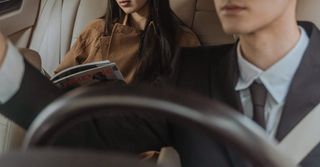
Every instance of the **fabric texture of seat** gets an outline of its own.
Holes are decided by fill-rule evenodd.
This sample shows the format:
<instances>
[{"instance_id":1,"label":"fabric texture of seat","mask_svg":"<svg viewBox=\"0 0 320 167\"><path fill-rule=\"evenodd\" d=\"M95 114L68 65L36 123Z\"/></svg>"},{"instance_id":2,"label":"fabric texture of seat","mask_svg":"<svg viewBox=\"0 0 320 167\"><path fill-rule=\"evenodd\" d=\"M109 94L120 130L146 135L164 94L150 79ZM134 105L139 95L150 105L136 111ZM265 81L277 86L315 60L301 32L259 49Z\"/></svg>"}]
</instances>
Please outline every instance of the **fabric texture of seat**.
<instances>
[{"instance_id":1,"label":"fabric texture of seat","mask_svg":"<svg viewBox=\"0 0 320 167\"><path fill-rule=\"evenodd\" d=\"M26 58L26 60L30 62L30 64L31 64L38 69L41 70L42 66L41 58L39 54L37 54L39 53L35 51L30 49L25 48L21 48L20 50L19 48L19 52Z\"/></svg>"},{"instance_id":2,"label":"fabric texture of seat","mask_svg":"<svg viewBox=\"0 0 320 167\"><path fill-rule=\"evenodd\" d=\"M221 25L217 16L213 2L213 0L170 0L170 3L173 10L184 23L188 26L192 28L192 29L198 36L203 45L215 45L222 44L231 43L235 41L234 37L232 35L228 35L223 32Z\"/></svg>"},{"instance_id":3,"label":"fabric texture of seat","mask_svg":"<svg viewBox=\"0 0 320 167\"><path fill-rule=\"evenodd\" d=\"M63 57L69 49L73 41L77 38L84 27L89 22L96 18L102 17L104 15L106 8L106 0L66 0L68 1L60 0L41 0L41 8L39 14L38 19L30 44L29 48L38 51L41 56L43 67L49 74L52 74L53 70L57 67Z\"/></svg>"},{"instance_id":4,"label":"fabric texture of seat","mask_svg":"<svg viewBox=\"0 0 320 167\"><path fill-rule=\"evenodd\" d=\"M320 26L320 18L318 12L318 11L320 8L320 1L318 0L298 0L297 3L297 19L300 20L306 21L310 21L317 25L319 28Z\"/></svg>"}]
</instances>

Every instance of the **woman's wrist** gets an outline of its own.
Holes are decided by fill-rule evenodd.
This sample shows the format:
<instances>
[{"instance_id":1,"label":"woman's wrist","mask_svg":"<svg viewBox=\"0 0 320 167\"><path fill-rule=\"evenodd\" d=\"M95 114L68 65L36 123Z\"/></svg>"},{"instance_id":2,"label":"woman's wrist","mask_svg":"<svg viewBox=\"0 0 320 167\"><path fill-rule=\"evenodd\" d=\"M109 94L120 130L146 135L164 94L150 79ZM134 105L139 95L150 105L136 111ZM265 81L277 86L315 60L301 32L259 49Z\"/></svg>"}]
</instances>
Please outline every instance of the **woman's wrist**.
<instances>
[{"instance_id":1,"label":"woman's wrist","mask_svg":"<svg viewBox=\"0 0 320 167\"><path fill-rule=\"evenodd\" d=\"M4 35L0 33L0 67L2 65L5 57L6 49L6 41L4 36L2 36Z\"/></svg>"}]
</instances>

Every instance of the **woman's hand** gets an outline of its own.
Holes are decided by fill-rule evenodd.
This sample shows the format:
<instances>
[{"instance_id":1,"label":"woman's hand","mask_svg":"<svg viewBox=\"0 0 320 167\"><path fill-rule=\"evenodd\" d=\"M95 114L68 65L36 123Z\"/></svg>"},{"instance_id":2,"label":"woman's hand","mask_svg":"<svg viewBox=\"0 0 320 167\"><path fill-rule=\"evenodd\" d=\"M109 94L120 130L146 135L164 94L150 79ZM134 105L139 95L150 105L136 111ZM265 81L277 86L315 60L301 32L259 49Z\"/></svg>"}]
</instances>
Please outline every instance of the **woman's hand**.
<instances>
[{"instance_id":1,"label":"woman's hand","mask_svg":"<svg viewBox=\"0 0 320 167\"><path fill-rule=\"evenodd\" d=\"M0 68L4 60L6 51L6 42L5 38L1 32L0 33Z\"/></svg>"}]
</instances>

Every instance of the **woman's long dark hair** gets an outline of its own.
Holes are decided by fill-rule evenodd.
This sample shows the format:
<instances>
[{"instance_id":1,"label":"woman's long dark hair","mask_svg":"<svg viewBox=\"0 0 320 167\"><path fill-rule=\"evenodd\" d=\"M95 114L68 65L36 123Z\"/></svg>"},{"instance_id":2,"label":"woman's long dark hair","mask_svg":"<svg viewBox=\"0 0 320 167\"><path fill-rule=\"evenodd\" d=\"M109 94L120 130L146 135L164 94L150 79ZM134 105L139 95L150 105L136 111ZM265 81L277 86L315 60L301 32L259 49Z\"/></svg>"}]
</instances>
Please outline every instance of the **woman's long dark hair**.
<instances>
[{"instance_id":1,"label":"woman's long dark hair","mask_svg":"<svg viewBox=\"0 0 320 167\"><path fill-rule=\"evenodd\" d=\"M155 80L160 76L169 74L171 70L170 65L178 45L176 40L180 25L183 24L176 15L172 11L169 4L169 0L149 0L148 4L150 5L150 16L149 21L151 21L155 24L153 26L148 23L141 37L140 49L139 58L139 63L134 79L135 82L151 82ZM107 33L112 31L112 27L114 22L119 20L124 17L125 14L117 4L116 0L108 0L108 7L106 15L106 31Z\"/></svg>"}]
</instances>

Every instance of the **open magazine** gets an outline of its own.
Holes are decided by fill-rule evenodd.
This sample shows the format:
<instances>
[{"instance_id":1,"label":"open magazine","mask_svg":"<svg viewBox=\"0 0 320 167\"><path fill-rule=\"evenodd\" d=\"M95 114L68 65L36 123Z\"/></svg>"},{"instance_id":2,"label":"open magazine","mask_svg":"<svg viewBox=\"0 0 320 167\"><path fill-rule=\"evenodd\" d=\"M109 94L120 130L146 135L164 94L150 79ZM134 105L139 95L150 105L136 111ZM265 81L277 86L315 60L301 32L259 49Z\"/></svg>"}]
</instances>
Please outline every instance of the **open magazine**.
<instances>
[{"instance_id":1,"label":"open magazine","mask_svg":"<svg viewBox=\"0 0 320 167\"><path fill-rule=\"evenodd\" d=\"M107 60L103 61L101 61L84 64L79 65L68 68L56 74L49 79L57 86L64 89L70 89L81 86L92 84L103 81L119 80L123 80L123 77L121 73L117 67L116 64L111 62Z\"/></svg>"}]
</instances>

